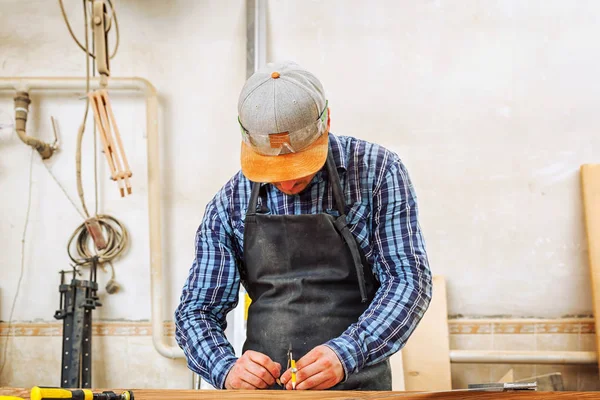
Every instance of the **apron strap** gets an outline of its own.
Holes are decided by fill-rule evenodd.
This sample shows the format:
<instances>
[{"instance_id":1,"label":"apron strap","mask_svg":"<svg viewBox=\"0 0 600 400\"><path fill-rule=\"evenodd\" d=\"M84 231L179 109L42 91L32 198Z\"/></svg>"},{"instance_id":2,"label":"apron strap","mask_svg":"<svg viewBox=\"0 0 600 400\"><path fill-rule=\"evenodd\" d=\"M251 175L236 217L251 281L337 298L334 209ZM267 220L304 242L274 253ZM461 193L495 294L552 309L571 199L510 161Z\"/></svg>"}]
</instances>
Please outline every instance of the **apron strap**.
<instances>
[{"instance_id":1,"label":"apron strap","mask_svg":"<svg viewBox=\"0 0 600 400\"><path fill-rule=\"evenodd\" d=\"M334 224L336 228L340 233L344 239L349 249L355 265L361 297L363 304L367 301L366 287L364 275L364 271L357 243L347 225L345 210L345 202L342 193L342 188L331 150L330 149L326 163L329 177L332 186L332 190L337 208L340 214L340 216L336 218Z\"/></svg>"},{"instance_id":2,"label":"apron strap","mask_svg":"<svg viewBox=\"0 0 600 400\"><path fill-rule=\"evenodd\" d=\"M257 182L251 182L252 186L251 196L250 199L248 209L246 215L246 217L256 215L257 203L261 187L261 183Z\"/></svg>"},{"instance_id":3,"label":"apron strap","mask_svg":"<svg viewBox=\"0 0 600 400\"><path fill-rule=\"evenodd\" d=\"M327 159L326 164L329 178L332 186L332 190L336 206L337 209L340 215L345 215L345 203L344 198L342 194L342 190L340 181L335 162L333 158L332 152L330 149Z\"/></svg>"}]
</instances>

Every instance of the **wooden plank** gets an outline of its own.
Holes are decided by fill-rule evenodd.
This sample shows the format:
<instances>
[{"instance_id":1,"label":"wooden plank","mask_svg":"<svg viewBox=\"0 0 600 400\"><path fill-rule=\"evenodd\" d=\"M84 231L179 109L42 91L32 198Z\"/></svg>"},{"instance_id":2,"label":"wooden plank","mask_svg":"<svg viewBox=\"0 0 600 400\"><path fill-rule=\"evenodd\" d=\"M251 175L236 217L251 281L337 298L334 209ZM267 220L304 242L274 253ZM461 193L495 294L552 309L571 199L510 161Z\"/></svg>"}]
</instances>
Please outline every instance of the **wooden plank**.
<instances>
[{"instance_id":1,"label":"wooden plank","mask_svg":"<svg viewBox=\"0 0 600 400\"><path fill-rule=\"evenodd\" d=\"M543 400L599 399L600 395L596 392L538 392L534 391L498 392L466 392L462 391L438 393L378 392L340 391L258 391L202 390L198 391L186 390L137 389L133 389L135 400L230 400L245 399L268 400L298 399L309 400L315 399L324 400L371 400L382 399L391 400L395 399L402 400L446 399L455 400L511 400L520 399ZM10 388L0 388L0 396L16 396L25 399L29 399L29 390ZM119 393L121 390L109 389ZM99 392L103 389L93 390Z\"/></svg>"},{"instance_id":2,"label":"wooden plank","mask_svg":"<svg viewBox=\"0 0 600 400\"><path fill-rule=\"evenodd\" d=\"M390 365L392 377L392 391L405 391L404 368L403 364L402 351L399 351L390 357Z\"/></svg>"},{"instance_id":3,"label":"wooden plank","mask_svg":"<svg viewBox=\"0 0 600 400\"><path fill-rule=\"evenodd\" d=\"M432 300L427 311L402 351L405 387L406 391L438 391L451 389L451 373L449 353L450 349L447 315L446 279L442 276L434 276Z\"/></svg>"},{"instance_id":4,"label":"wooden plank","mask_svg":"<svg viewBox=\"0 0 600 400\"><path fill-rule=\"evenodd\" d=\"M600 253L600 164L587 164L581 166L581 185L588 249L589 264L591 279L593 302L593 310L595 318L597 352L600 354ZM598 364L600 368L600 357L598 357Z\"/></svg>"},{"instance_id":5,"label":"wooden plank","mask_svg":"<svg viewBox=\"0 0 600 400\"><path fill-rule=\"evenodd\" d=\"M512 367L503 377L498 380L498 383L510 383L514 382L514 373Z\"/></svg>"}]
</instances>

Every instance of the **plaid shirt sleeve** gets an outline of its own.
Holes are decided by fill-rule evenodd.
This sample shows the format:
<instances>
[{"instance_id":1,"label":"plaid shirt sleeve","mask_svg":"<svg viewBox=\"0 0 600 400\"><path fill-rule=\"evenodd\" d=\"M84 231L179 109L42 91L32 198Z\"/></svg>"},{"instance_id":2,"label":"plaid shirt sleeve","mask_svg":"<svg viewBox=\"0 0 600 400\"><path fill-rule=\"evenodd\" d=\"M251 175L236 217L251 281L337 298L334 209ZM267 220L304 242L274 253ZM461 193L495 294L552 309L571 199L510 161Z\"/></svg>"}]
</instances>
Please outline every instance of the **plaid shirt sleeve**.
<instances>
[{"instance_id":1,"label":"plaid shirt sleeve","mask_svg":"<svg viewBox=\"0 0 600 400\"><path fill-rule=\"evenodd\" d=\"M221 218L224 209L223 204L224 196L217 196L207 205L203 220L196 234L196 255L183 290L180 301L175 313L176 339L186 356L189 368L200 375L216 388L223 388L227 374L237 359L233 348L224 335L226 324L226 315L238 304L239 279L232 239L232 230L229 224L221 222L226 218Z\"/></svg>"},{"instance_id":2,"label":"plaid shirt sleeve","mask_svg":"<svg viewBox=\"0 0 600 400\"><path fill-rule=\"evenodd\" d=\"M429 305L431 295L432 283L424 241L418 219L416 196L406 169L399 159L387 153L386 157L392 158L382 175L381 183L373 190L372 238L374 269L381 285L370 305L355 324L351 325L343 334L325 343L340 357L347 380L348 375L384 360L402 348L416 327Z\"/></svg>"}]
</instances>

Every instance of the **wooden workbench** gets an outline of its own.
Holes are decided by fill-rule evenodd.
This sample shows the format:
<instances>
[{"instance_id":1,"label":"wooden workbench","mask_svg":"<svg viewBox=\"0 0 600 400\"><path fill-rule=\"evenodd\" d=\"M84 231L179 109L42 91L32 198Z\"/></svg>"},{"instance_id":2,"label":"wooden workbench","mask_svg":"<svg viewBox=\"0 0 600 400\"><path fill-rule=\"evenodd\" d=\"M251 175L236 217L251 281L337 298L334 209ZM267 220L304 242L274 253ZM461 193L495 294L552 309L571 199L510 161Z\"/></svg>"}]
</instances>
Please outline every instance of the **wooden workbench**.
<instances>
[{"instance_id":1,"label":"wooden workbench","mask_svg":"<svg viewBox=\"0 0 600 400\"><path fill-rule=\"evenodd\" d=\"M393 399L410 400L436 399L469 400L488 400L499 399L503 400L522 399L550 400L555 399L563 400L572 399L600 399L600 392L537 392L533 391L521 392L464 392L440 393L378 392L340 391L254 391L174 390L144 389L132 389L136 400L201 400L210 399L229 400L246 399L267 400L286 399L353 400L367 399L372 400L382 399L389 400ZM29 390L16 388L0 388L0 395L15 396L25 399L29 399ZM113 389L118 394L121 390Z\"/></svg>"}]
</instances>

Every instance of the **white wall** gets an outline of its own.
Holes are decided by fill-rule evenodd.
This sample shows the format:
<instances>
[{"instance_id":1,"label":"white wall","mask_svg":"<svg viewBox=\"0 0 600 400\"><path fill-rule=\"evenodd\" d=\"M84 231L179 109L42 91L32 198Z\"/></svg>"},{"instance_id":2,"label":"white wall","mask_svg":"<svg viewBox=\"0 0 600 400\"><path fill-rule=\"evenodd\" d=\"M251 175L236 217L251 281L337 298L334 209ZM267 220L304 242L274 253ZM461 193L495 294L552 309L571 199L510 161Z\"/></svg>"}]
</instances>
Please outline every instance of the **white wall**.
<instances>
[{"instance_id":1,"label":"white wall","mask_svg":"<svg viewBox=\"0 0 600 400\"><path fill-rule=\"evenodd\" d=\"M244 1L117 2L121 39L119 50L111 65L113 76L139 76L149 79L158 89L161 105L161 149L164 251L164 261L169 317L176 304L193 256L194 233L202 217L205 205L219 188L238 168L239 147L236 114L238 92L245 79L245 16ZM94 313L95 319L150 319L145 124L145 104L142 97L113 93L111 97L133 173L133 196L119 199L117 185L108 179L108 168L101 154L101 211L116 217L125 223L130 232L130 248L126 255L115 264L117 279L124 287L123 293L103 298L104 306ZM51 320L58 303L59 270L69 268L66 244L71 234L82 221L36 157L34 164L33 202L26 244L25 275L15 313L15 320ZM56 2L37 1L25 2L4 0L0 5L0 76L84 76L86 59L69 35ZM28 184L29 149L14 135L0 139L0 186L5 194L0 211L0 235L1 239L0 318L7 321L18 277L20 262L20 243L25 215ZM78 100L80 93L59 96L35 95L28 129L33 136L51 139L50 115L57 117L61 130L62 149L49 163L72 197L77 200L75 181L75 138L83 113L84 102ZM88 208L93 208L92 144L90 123L84 146L84 168ZM68 13L77 32L82 32L81 2L64 1L72 8ZM13 93L0 93L0 110L13 114ZM103 285L109 275L100 273Z\"/></svg>"},{"instance_id":2,"label":"white wall","mask_svg":"<svg viewBox=\"0 0 600 400\"><path fill-rule=\"evenodd\" d=\"M447 275L450 314L556 317L568 314L590 314L591 304L578 182L578 168L582 163L599 161L600 139L596 106L600 85L594 74L600 69L598 51L600 3L559 1L530 2L512 1L289 1L269 1L269 60L294 59L319 75L328 93L332 114L332 132L376 141L399 153L408 167L419 195L422 221L434 274ZM111 67L115 76L139 76L149 79L161 94L164 242L168 310L174 310L193 255L193 239L207 200L238 169L239 141L236 114L237 97L245 78L245 12L243 0L230 1L117 1L122 43ZM120 199L101 157L101 210L123 220L131 232L131 249L115 266L124 292L107 298L95 318L137 320L150 318L145 169L144 105L141 98L114 94L113 101L134 173L133 196ZM37 158L33 165L33 199L25 256L25 276L15 314L15 320L51 320L58 301L58 270L67 268L66 241L81 221ZM0 2L0 76L83 76L85 59L68 34L55 2L6 0ZM0 137L0 186L4 194L0 214L0 319L7 320L20 266L20 246L28 187L29 150L13 135ZM74 199L74 140L84 107L78 93L61 96L34 95L29 131L38 137L51 138L49 115L59 118L64 148L49 163ZM87 201L92 208L91 141L87 135L84 154ZM66 0L73 25L81 32L80 5ZM0 94L0 111L12 113L12 93Z\"/></svg>"},{"instance_id":3,"label":"white wall","mask_svg":"<svg viewBox=\"0 0 600 400\"><path fill-rule=\"evenodd\" d=\"M320 1L301 2L288 0L272 2L269 9L270 59L295 58L319 75L329 94L333 132L356 136L378 142L398 152L408 167L420 198L421 215L433 272L447 276L450 314L540 316L591 313L591 298L577 169L583 163L600 162L600 117L596 104L600 92L598 47L600 2L562 1Z\"/></svg>"}]
</instances>

